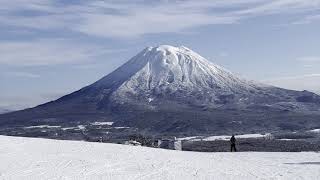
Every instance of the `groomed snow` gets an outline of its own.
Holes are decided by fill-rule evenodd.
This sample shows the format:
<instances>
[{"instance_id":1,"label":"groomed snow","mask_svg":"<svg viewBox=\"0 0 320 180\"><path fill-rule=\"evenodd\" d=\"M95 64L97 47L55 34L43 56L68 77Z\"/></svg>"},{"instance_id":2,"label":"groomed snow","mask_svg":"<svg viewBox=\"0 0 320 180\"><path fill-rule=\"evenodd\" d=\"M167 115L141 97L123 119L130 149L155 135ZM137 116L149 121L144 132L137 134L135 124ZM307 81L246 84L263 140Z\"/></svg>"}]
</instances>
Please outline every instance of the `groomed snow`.
<instances>
[{"instance_id":1,"label":"groomed snow","mask_svg":"<svg viewBox=\"0 0 320 180\"><path fill-rule=\"evenodd\" d=\"M157 179L161 180L172 179L181 179L185 180L194 179L200 180L205 179L243 179L247 180L254 179L318 179L320 176L320 154L313 152L291 153L264 153L258 152L224 153L210 153L188 152L176 151L124 145L68 141L51 140L43 139L14 137L0 136L0 179L8 179L13 180L30 179L34 180L41 179L90 179L92 180L97 179L124 180L131 179L144 180Z\"/></svg>"}]
</instances>

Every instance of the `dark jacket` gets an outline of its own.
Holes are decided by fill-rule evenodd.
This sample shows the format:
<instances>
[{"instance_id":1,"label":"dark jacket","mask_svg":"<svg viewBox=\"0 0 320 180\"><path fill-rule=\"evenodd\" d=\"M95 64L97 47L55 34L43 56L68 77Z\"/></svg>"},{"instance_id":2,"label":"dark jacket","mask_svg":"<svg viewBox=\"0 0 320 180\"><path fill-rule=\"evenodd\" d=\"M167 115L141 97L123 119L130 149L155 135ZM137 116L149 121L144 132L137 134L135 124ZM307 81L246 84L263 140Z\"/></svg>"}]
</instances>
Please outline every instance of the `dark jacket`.
<instances>
[{"instance_id":1,"label":"dark jacket","mask_svg":"<svg viewBox=\"0 0 320 180\"><path fill-rule=\"evenodd\" d=\"M234 136L232 136L230 140L231 145L232 144L235 144L236 142L236 140Z\"/></svg>"}]
</instances>

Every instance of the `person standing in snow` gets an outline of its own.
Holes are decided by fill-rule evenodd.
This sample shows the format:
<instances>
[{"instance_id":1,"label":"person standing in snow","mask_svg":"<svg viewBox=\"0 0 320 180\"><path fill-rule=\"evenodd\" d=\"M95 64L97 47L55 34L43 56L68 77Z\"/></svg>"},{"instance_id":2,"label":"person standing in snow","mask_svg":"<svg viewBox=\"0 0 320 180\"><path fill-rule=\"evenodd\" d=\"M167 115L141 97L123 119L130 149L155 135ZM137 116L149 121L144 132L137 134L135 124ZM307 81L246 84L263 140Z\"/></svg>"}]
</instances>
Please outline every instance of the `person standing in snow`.
<instances>
[{"instance_id":1,"label":"person standing in snow","mask_svg":"<svg viewBox=\"0 0 320 180\"><path fill-rule=\"evenodd\" d=\"M231 148L231 153L234 149L235 152L237 152L236 145L236 140L234 135L233 134L230 140Z\"/></svg>"}]
</instances>

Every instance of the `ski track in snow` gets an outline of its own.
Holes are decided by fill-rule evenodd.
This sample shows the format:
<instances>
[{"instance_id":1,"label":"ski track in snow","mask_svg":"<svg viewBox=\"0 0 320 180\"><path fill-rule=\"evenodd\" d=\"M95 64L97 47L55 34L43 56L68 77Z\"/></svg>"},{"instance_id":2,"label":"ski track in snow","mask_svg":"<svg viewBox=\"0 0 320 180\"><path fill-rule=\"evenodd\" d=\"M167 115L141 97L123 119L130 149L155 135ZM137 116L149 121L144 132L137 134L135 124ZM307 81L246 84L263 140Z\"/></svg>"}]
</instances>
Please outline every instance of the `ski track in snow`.
<instances>
[{"instance_id":1,"label":"ski track in snow","mask_svg":"<svg viewBox=\"0 0 320 180\"><path fill-rule=\"evenodd\" d=\"M42 139L16 137L0 136L0 179L20 180L21 179L27 180L48 179L52 180L59 179L99 179L122 180L126 179L141 180L157 179L161 180L170 179L181 179L185 180L194 179L243 179L247 180L254 179L318 179L320 176L320 154L315 152L289 153L239 152L241 153L210 153L188 152L176 151L123 145L111 144L94 143L75 141L66 141Z\"/></svg>"}]
</instances>

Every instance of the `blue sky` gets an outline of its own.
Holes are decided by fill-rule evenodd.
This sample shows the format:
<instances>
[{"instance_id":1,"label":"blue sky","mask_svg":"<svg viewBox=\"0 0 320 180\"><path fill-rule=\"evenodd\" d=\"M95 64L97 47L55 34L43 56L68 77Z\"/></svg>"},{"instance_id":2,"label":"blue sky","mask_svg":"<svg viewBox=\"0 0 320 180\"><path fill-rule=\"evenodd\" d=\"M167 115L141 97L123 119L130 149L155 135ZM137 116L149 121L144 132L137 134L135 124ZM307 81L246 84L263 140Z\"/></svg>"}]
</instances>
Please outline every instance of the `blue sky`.
<instances>
[{"instance_id":1,"label":"blue sky","mask_svg":"<svg viewBox=\"0 0 320 180\"><path fill-rule=\"evenodd\" d=\"M12 0L8 1L0 0L0 108L19 109L29 107L52 100L92 83L112 71L147 46L154 46L162 44L178 45L184 45L197 52L214 63L221 65L235 73L247 78L286 88L301 90L306 89L320 94L320 0L157 0L87 0Z\"/></svg>"}]
</instances>

